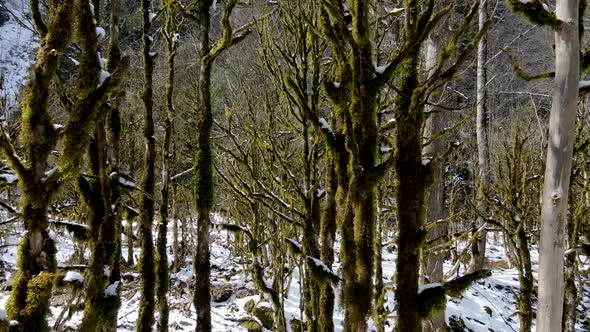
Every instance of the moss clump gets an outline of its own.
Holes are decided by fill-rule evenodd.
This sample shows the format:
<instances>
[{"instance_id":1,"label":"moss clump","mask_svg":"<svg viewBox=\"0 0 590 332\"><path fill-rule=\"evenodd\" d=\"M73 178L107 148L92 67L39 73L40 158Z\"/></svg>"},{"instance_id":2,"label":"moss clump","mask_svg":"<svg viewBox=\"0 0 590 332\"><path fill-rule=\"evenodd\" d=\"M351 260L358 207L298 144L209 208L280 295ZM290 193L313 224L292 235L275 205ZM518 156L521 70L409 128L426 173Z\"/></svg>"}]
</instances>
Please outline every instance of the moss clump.
<instances>
[{"instance_id":1,"label":"moss clump","mask_svg":"<svg viewBox=\"0 0 590 332\"><path fill-rule=\"evenodd\" d=\"M274 313L272 309L267 307L256 307L252 310L252 314L259 319L264 327L268 329L273 329L274 323Z\"/></svg>"},{"instance_id":2,"label":"moss clump","mask_svg":"<svg viewBox=\"0 0 590 332\"><path fill-rule=\"evenodd\" d=\"M246 328L248 332L262 332L262 327L259 322L251 318L246 318L239 324L243 327Z\"/></svg>"},{"instance_id":3,"label":"moss clump","mask_svg":"<svg viewBox=\"0 0 590 332\"><path fill-rule=\"evenodd\" d=\"M544 3L539 0L534 0L530 2L525 3L518 0L509 0L510 6L513 12L520 14L526 17L531 23L540 25L542 26L547 25L551 27L552 29L557 30L560 28L561 22L556 16L554 12L549 11L544 8Z\"/></svg>"},{"instance_id":4,"label":"moss clump","mask_svg":"<svg viewBox=\"0 0 590 332\"><path fill-rule=\"evenodd\" d=\"M248 300L244 305L244 310L249 313L251 313L253 309L254 309L256 304L254 300Z\"/></svg>"},{"instance_id":5,"label":"moss clump","mask_svg":"<svg viewBox=\"0 0 590 332\"><path fill-rule=\"evenodd\" d=\"M431 317L435 313L439 312L445 309L446 305L446 296L444 287L441 285L426 289L419 293L417 303L419 316L425 319Z\"/></svg>"},{"instance_id":6,"label":"moss clump","mask_svg":"<svg viewBox=\"0 0 590 332\"><path fill-rule=\"evenodd\" d=\"M26 303L25 308L20 313L20 325L23 331L36 331L41 332L50 331L49 327L45 319L45 315L49 309L49 302L51 295L54 282L54 276L52 273L42 272L30 280L28 284Z\"/></svg>"},{"instance_id":7,"label":"moss clump","mask_svg":"<svg viewBox=\"0 0 590 332\"><path fill-rule=\"evenodd\" d=\"M491 270L480 270L465 275L458 278L452 280L444 284L445 293L450 296L456 298L461 296L465 289L469 287L476 281L487 277L491 275Z\"/></svg>"}]
</instances>

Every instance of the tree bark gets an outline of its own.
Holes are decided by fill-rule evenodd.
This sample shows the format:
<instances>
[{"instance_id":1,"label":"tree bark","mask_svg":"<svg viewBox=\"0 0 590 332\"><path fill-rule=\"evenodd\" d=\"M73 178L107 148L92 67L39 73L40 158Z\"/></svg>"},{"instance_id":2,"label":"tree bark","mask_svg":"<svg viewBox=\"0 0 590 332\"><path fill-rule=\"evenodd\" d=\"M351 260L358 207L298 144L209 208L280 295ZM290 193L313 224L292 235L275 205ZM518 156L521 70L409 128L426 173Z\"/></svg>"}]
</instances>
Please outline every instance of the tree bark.
<instances>
[{"instance_id":1,"label":"tree bark","mask_svg":"<svg viewBox=\"0 0 590 332\"><path fill-rule=\"evenodd\" d=\"M430 187L427 200L427 223L435 223L445 217L444 166L444 162L435 164L432 170L433 174L433 183ZM437 283L442 281L443 275L443 267L445 256L443 249L436 253L430 254L425 257L425 269L424 274L428 279L423 283ZM433 106L427 106L426 111L430 114L426 122L424 137L428 138L439 134L445 128L445 123L444 114ZM436 67L436 61L440 53L440 45L433 39L442 36L434 36L426 40L425 61L425 66L427 70ZM445 331L446 325L444 311L436 313L426 321L424 323L424 330L433 332L438 331ZM438 223L430 231L427 238L435 246L446 241L447 229L447 223ZM424 150L424 155L430 158L444 154L445 142L444 138L439 138L427 145Z\"/></svg>"},{"instance_id":2,"label":"tree bark","mask_svg":"<svg viewBox=\"0 0 590 332\"><path fill-rule=\"evenodd\" d=\"M136 332L146 332L152 330L154 323L156 275L155 270L153 234L152 230L154 214L155 176L155 138L153 114L153 90L152 86L154 57L151 53L151 40L150 0L141 0L141 9L143 29L142 34L142 58L144 67L143 74L143 90L141 95L145 110L145 115L143 127L143 137L145 144L145 149L143 163L143 171L140 186L141 190L139 224L139 236L141 244L141 251L139 259L139 269L141 280L139 312L136 328Z\"/></svg>"},{"instance_id":3,"label":"tree bark","mask_svg":"<svg viewBox=\"0 0 590 332\"><path fill-rule=\"evenodd\" d=\"M165 89L166 111L166 117L164 121L165 134L162 155L162 175L161 198L159 214L157 245L157 264L156 268L157 280L156 296L159 316L157 324L158 331L163 332L168 332L169 308L167 299L167 295L169 287L169 281L167 247L167 238L169 211L169 199L170 175L171 165L174 161L174 157L172 144L174 128L174 119L175 113L173 104L174 90L176 39L173 35L178 32L175 26L174 9L169 2L166 6L166 24L163 33L166 42L167 58L167 81Z\"/></svg>"},{"instance_id":4,"label":"tree bark","mask_svg":"<svg viewBox=\"0 0 590 332\"><path fill-rule=\"evenodd\" d=\"M578 19L579 1L573 0L558 0L556 7L556 16L561 21L559 28L555 30L555 84L549 126L548 142L541 214L541 230L539 272L539 296L537 322L537 332L561 331L563 307L564 285L564 249L567 219L567 206L570 181L578 95L579 67L579 52Z\"/></svg>"},{"instance_id":5,"label":"tree bark","mask_svg":"<svg viewBox=\"0 0 590 332\"><path fill-rule=\"evenodd\" d=\"M325 189L326 193L320 234L321 246L321 250L320 255L321 259L327 266L331 268L334 262L334 245L337 225L336 220L336 201L337 179L335 172L334 160L332 156L327 159ZM323 332L330 332L334 331L333 315L335 302L334 295L334 291L330 283L325 283L321 285L320 294L320 325Z\"/></svg>"},{"instance_id":6,"label":"tree bark","mask_svg":"<svg viewBox=\"0 0 590 332\"><path fill-rule=\"evenodd\" d=\"M210 88L212 63L204 60L209 53L210 49L209 31L211 27L209 10L212 4L212 0L206 0L198 3L196 10L197 20L196 32L199 45L200 66L197 87L198 114L196 135L194 139L194 152L193 167L195 168L193 184L194 202L197 212L196 248L193 259L195 279L194 304L196 311L196 332L211 332L211 326L210 263L209 231L210 217L210 212L212 208L214 193L212 171L213 163L211 145L211 131L213 123Z\"/></svg>"},{"instance_id":7,"label":"tree bark","mask_svg":"<svg viewBox=\"0 0 590 332\"><path fill-rule=\"evenodd\" d=\"M477 208L480 213L485 215L487 211L485 195L488 191L490 180L489 153L489 145L488 124L489 118L487 104L487 36L483 36L479 43L477 53L477 67L476 122L476 130L478 154L478 165ZM483 269L485 261L485 255L487 240L487 231L482 230L478 236L477 241L472 245L471 256L468 271L472 272ZM481 0L479 11L479 30L483 29L485 23L488 19L487 6L487 0ZM484 221L482 217L478 217L476 230L483 225Z\"/></svg>"}]
</instances>

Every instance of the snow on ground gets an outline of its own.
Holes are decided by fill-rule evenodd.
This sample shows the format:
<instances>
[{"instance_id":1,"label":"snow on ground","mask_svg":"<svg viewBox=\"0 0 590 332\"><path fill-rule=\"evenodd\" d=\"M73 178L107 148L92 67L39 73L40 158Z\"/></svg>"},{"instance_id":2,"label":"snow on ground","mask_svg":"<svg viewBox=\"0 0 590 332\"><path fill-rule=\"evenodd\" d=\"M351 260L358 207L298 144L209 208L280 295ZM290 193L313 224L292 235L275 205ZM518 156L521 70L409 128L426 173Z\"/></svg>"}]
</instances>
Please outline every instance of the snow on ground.
<instances>
[{"instance_id":1,"label":"snow on ground","mask_svg":"<svg viewBox=\"0 0 590 332\"><path fill-rule=\"evenodd\" d=\"M0 97L6 97L8 106L11 111L16 110L16 99L21 88L26 81L29 68L34 63L34 50L38 45L38 38L33 32L30 20L29 5L27 0L0 0L0 10L3 10L2 4L12 13L8 15L9 19L4 24L0 26L0 73L3 78L4 84L3 88L0 88ZM4 10L3 13L8 14Z\"/></svg>"},{"instance_id":2,"label":"snow on ground","mask_svg":"<svg viewBox=\"0 0 590 332\"><path fill-rule=\"evenodd\" d=\"M460 299L449 299L446 311L447 321L460 318L465 325L466 331L518 331L518 321L516 303L513 294L519 287L516 269L494 270L492 276L478 282L468 289ZM212 322L214 331L247 331L239 324L243 319L253 318L244 308L244 304L253 299L259 307L270 307L269 301L261 298L255 290L250 277L243 266L239 264L240 258L232 255L226 232L215 228L212 232L213 243L211 252L212 278L212 286L229 285L233 291L229 300L220 303L212 302ZM195 327L195 312L193 307L190 286L193 277L190 258L181 270L171 276L171 289L168 297L170 305L170 331L192 331ZM139 298L137 273L127 270L126 275L134 277L122 280L122 305L119 312L118 331L125 332L134 331L138 313ZM389 313L387 331L392 331L395 312L395 301L393 293L393 278L395 270L396 252L383 248L383 265L384 279L387 290L385 307ZM300 319L302 315L300 308L300 278L298 270L294 269L287 297L284 302L287 322L295 318ZM14 267L19 233L18 229L13 229L12 233L0 247L0 259L5 266L3 280L8 280ZM60 265L68 265L75 253L72 237L65 231L54 230L59 252L58 259ZM54 298L49 320L52 325L63 309L65 301L63 296ZM487 250L487 256L490 261L498 261L504 258L503 248L489 243ZM579 290L585 296L579 308L586 311L590 306L590 279ZM76 312L63 328L75 329L80 323L82 316L81 312ZM343 312L337 308L334 317L336 331L342 331ZM576 331L588 331L588 319L581 315ZM4 307L8 297L8 291L3 288L0 292L0 310ZM538 261L536 248L533 248L532 255L535 278ZM450 270L452 264L448 261L445 265L445 270ZM333 271L339 271L339 264L335 264ZM587 260L583 270L590 267ZM139 256L137 248L134 255ZM127 248L123 248L123 253L127 252ZM459 273L465 272L463 267Z\"/></svg>"}]
</instances>

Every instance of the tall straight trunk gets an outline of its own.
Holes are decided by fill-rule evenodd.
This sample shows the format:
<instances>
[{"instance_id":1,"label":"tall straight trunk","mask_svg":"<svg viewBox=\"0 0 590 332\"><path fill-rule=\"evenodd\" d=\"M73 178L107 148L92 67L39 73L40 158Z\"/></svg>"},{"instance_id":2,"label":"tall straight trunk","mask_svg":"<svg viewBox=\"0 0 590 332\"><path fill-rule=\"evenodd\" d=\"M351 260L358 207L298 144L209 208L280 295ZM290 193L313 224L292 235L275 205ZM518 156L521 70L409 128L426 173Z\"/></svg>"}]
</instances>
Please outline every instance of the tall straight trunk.
<instances>
[{"instance_id":1,"label":"tall straight trunk","mask_svg":"<svg viewBox=\"0 0 590 332\"><path fill-rule=\"evenodd\" d=\"M153 90L152 86L153 74L153 56L151 52L151 41L150 0L141 0L142 28L142 37L143 85L143 90L141 95L145 110L145 115L143 127L143 137L145 144L145 149L143 163L143 171L140 184L141 189L139 223L139 236L141 244L141 251L139 259L139 270L141 279L139 313L136 331L143 332L151 331L154 324L154 316L155 306L154 301L156 282L153 235L152 230L154 214L155 176L155 145L153 111Z\"/></svg>"},{"instance_id":2,"label":"tall straight trunk","mask_svg":"<svg viewBox=\"0 0 590 332\"><path fill-rule=\"evenodd\" d=\"M563 308L564 284L564 249L567 220L567 206L572 162L573 146L575 135L575 123L577 112L579 69L579 49L578 22L579 0L558 0L556 6L556 16L561 22L559 28L555 30L555 84L549 126L548 142L541 214L541 228L539 272L539 286L537 324L537 332L560 331Z\"/></svg>"},{"instance_id":3,"label":"tall straight trunk","mask_svg":"<svg viewBox=\"0 0 590 332\"><path fill-rule=\"evenodd\" d=\"M174 115L175 115L173 103L174 87L176 44L176 39L174 35L176 32L174 20L174 11L171 5L167 3L167 9L166 26L163 33L166 40L167 58L167 80L165 92L166 106L166 118L164 123L165 135L163 148L161 200L159 214L157 246L157 287L156 292L159 316L157 327L159 332L164 332L168 331L169 308L167 298L169 283L167 243L169 192L170 173L171 165L174 160L172 145L174 126Z\"/></svg>"},{"instance_id":4,"label":"tall straight trunk","mask_svg":"<svg viewBox=\"0 0 590 332\"><path fill-rule=\"evenodd\" d=\"M444 163L440 162L433 166L433 183L429 190L427 204L427 223L434 223L444 218L445 211L444 182ZM442 281L443 273L443 266L445 258L443 250L439 250L438 252L427 255L424 260L425 266L424 274L428 278L424 283L437 283ZM428 138L439 134L445 128L445 122L444 115L433 106L427 106L426 111L430 113L425 126L425 137ZM425 66L427 70L435 67L440 51L440 45L431 37L426 40L425 61ZM447 234L447 227L446 223L439 223L430 230L427 238L434 247L445 242L445 237ZM424 322L425 331L443 331L446 327L444 310L436 313L431 317L428 322ZM426 156L431 157L444 154L445 144L444 139L440 138L425 146L424 153Z\"/></svg>"},{"instance_id":5,"label":"tall straight trunk","mask_svg":"<svg viewBox=\"0 0 590 332\"><path fill-rule=\"evenodd\" d=\"M398 236L398 250L395 294L398 310L398 316L396 322L396 329L400 331L422 331L421 317L418 312L418 301L417 297L421 256L421 245L425 235L422 230L422 226L425 220L426 206L426 184L425 171L422 165L422 136L423 114L412 108L410 97L417 85L418 69L418 49L414 55L409 57L402 66L402 72L399 85L402 89L397 98L396 113L396 133L398 156L395 161L396 193L396 201L398 206L403 208L397 209L399 235Z\"/></svg>"},{"instance_id":6,"label":"tall straight trunk","mask_svg":"<svg viewBox=\"0 0 590 332\"><path fill-rule=\"evenodd\" d=\"M194 304L196 311L196 332L211 332L210 258L209 235L210 213L213 203L214 194L212 169L213 165L211 141L211 133L213 122L213 118L211 102L211 76L212 62L205 59L209 53L210 49L209 31L211 26L209 10L212 4L212 0L206 0L198 3L196 14L198 19L196 34L199 45L199 56L201 60L197 85L198 118L196 135L194 139L194 152L193 167L195 168L193 181L194 205L197 211L197 221L196 248L193 259L195 279Z\"/></svg>"},{"instance_id":7,"label":"tall straight trunk","mask_svg":"<svg viewBox=\"0 0 590 332\"><path fill-rule=\"evenodd\" d=\"M331 268L334 262L334 245L337 225L336 220L336 201L337 179L335 172L334 158L332 156L327 159L326 171L325 192L326 193L320 232L320 239L321 243L320 258L327 266ZM333 315L334 311L334 291L330 283L324 283L320 289L320 315L319 317L321 330L325 332L330 332L334 331Z\"/></svg>"},{"instance_id":8,"label":"tall straight trunk","mask_svg":"<svg viewBox=\"0 0 590 332\"><path fill-rule=\"evenodd\" d=\"M476 106L476 130L478 154L478 167L479 171L477 191L477 208L480 213L486 214L486 203L485 196L488 190L490 181L488 123L487 94L487 36L483 36L479 43L477 53L477 83ZM484 229L478 236L478 240L472 245L471 252L471 259L469 265L469 271L481 270L484 265L487 240L487 233ZM479 11L479 30L483 29L486 21L488 20L487 5L487 0L481 0ZM478 217L477 223L479 228L484 222L483 218Z\"/></svg>"}]
</instances>

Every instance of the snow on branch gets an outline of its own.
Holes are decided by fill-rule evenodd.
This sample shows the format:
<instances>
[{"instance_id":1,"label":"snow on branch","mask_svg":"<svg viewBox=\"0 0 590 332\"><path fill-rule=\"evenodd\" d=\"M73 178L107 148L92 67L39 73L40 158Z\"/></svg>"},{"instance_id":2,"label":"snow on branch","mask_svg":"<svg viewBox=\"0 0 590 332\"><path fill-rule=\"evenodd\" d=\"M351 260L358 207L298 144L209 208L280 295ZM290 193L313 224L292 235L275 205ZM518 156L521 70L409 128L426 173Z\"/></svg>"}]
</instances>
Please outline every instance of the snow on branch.
<instances>
[{"instance_id":1,"label":"snow on branch","mask_svg":"<svg viewBox=\"0 0 590 332\"><path fill-rule=\"evenodd\" d=\"M73 222L58 220L50 220L49 222L57 226L62 226L66 228L69 232L73 233L76 238L81 240L89 238L88 237L90 228L86 225Z\"/></svg>"},{"instance_id":2,"label":"snow on branch","mask_svg":"<svg viewBox=\"0 0 590 332\"><path fill-rule=\"evenodd\" d=\"M301 243L300 244L297 240L290 238L286 238L287 243L288 243L290 248L293 252L293 254L298 255L303 253L303 249Z\"/></svg>"},{"instance_id":3,"label":"snow on branch","mask_svg":"<svg viewBox=\"0 0 590 332\"><path fill-rule=\"evenodd\" d=\"M320 283L337 283L340 281L340 277L333 272L331 270L324 262L316 258L310 256L306 256L306 260L307 264L311 271L311 274L314 279Z\"/></svg>"}]
</instances>

